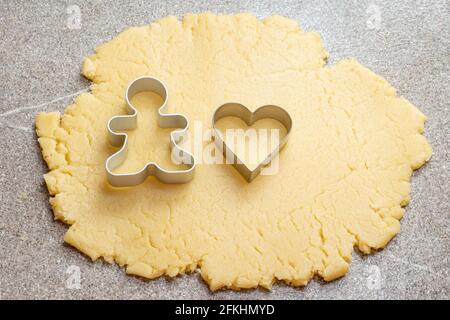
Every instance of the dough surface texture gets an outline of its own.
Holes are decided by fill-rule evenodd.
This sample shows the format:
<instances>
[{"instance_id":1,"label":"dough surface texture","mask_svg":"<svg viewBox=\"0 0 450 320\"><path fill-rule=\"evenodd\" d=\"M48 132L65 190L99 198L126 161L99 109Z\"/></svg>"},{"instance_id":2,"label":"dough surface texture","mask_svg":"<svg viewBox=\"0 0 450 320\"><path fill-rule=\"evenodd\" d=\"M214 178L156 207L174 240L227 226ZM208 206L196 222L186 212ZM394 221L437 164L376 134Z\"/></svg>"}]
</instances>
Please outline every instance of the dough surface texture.
<instances>
[{"instance_id":1,"label":"dough surface texture","mask_svg":"<svg viewBox=\"0 0 450 320\"><path fill-rule=\"evenodd\" d=\"M62 115L55 112L39 114L36 119L37 135L49 172L44 175L55 217L70 225L64 240L94 260L100 258L123 265L127 273L148 278L177 275L198 270L211 289L269 287L277 280L296 286L305 285L316 274L328 281L344 275L348 270L354 246L365 253L382 248L399 232L401 218L409 199L411 173L431 157L431 148L422 134L426 117L382 78L350 58L326 68L327 53L318 34L301 30L296 22L276 15L260 21L247 13L231 16L207 14L188 14L180 21L173 17L164 18L146 26L130 28L99 48L84 61L82 73L93 82L91 92L80 94ZM289 111L294 123L289 141L280 156L280 169L276 175L258 177L248 184L232 166L200 164L192 182L182 185L165 185L151 178L137 187L116 190L107 184L104 166L105 159L116 151L108 142L106 124L113 115L125 114L124 90L130 81L144 75L154 76L165 82L169 91L169 111L186 115L192 124L201 120L204 130L210 128L212 112L221 104L231 101L239 102L254 110L261 105L276 104ZM128 157L118 172L129 172L140 169L150 159L168 168L172 166L168 144L170 129L160 129L156 123L156 112L161 99L151 93L141 93L133 99L139 110L138 129L129 132L130 143Z\"/></svg>"}]
</instances>

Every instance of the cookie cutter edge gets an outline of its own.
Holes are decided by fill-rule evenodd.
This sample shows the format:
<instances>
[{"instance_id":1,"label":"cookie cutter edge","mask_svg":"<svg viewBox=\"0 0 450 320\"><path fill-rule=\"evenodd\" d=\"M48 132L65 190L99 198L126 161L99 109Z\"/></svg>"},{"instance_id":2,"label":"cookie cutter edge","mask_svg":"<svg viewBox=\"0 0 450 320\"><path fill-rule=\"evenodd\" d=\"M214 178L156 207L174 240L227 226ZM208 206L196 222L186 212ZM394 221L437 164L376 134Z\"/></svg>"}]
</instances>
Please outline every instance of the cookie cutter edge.
<instances>
[{"instance_id":1,"label":"cookie cutter edge","mask_svg":"<svg viewBox=\"0 0 450 320\"><path fill-rule=\"evenodd\" d=\"M170 184L179 183L185 183L191 181L194 176L196 161L192 154L177 145L186 136L189 125L188 119L184 116L180 114L164 113L167 111L168 91L164 83L155 77L145 76L133 80L126 89L125 98L127 106L127 114L112 117L107 123L109 142L114 146L120 147L120 150L109 156L105 162L105 167L108 181L112 186L119 187L125 187L134 186L144 182L148 176L153 176L161 182ZM129 130L137 128L137 118L138 112L131 102L131 98L136 94L145 91L150 91L156 93L162 97L164 103L159 107L157 121L159 127L166 128L181 128L170 133L170 145L172 160L176 152L178 152L178 160L189 167L183 170L167 170L160 167L157 163L152 161L147 163L141 170L131 173L114 173L113 170L122 164L127 156L128 148L128 137L127 133L117 133L117 130Z\"/></svg>"},{"instance_id":2,"label":"cookie cutter edge","mask_svg":"<svg viewBox=\"0 0 450 320\"><path fill-rule=\"evenodd\" d=\"M258 108L253 112L242 104L233 102L231 103L226 103L218 107L215 111L212 118L213 138L217 146L222 152L227 162L225 163L231 163L240 174L249 182L250 182L259 175L263 167L267 166L285 145L287 141L292 128L292 119L286 110L276 105L265 105ZM259 163L257 167L252 170L227 146L220 131L216 126L216 122L225 117L237 117L244 121L249 127L257 121L266 118L273 119L281 123L286 129L286 134L280 141L277 147L269 153L265 159Z\"/></svg>"}]
</instances>

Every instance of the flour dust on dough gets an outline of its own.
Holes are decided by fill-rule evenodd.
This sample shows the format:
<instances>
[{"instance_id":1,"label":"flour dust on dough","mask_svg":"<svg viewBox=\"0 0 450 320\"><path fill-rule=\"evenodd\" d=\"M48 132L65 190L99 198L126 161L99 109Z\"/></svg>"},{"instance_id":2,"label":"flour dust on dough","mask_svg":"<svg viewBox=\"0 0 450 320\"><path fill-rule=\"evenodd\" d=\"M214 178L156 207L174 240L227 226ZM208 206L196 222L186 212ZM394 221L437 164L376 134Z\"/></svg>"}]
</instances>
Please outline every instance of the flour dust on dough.
<instances>
[{"instance_id":1,"label":"flour dust on dough","mask_svg":"<svg viewBox=\"0 0 450 320\"><path fill-rule=\"evenodd\" d=\"M64 240L93 259L103 258L125 267L127 273L149 278L167 275L171 277L198 269L211 289L269 287L277 280L296 286L304 285L316 274L328 281L344 275L348 270L354 245L365 253L382 248L399 232L399 221L409 200L411 173L431 157L431 149L423 135L425 116L405 99L396 95L396 91L383 79L353 60L344 60L331 67L324 67L327 56L318 34L302 31L294 21L278 16L269 17L261 21L248 14L233 15L187 14L181 22L174 17L164 18L148 26L130 28L99 48L84 61L83 74L93 82L90 93L83 93L61 114L53 112L39 114L35 122L43 156L50 170L45 176L55 217L70 225ZM108 143L106 125L110 117L125 113L124 90L132 79L145 75L158 77L167 84L169 92L169 111L185 114L192 123L200 120L205 128L210 128L212 112L224 102L237 101L253 109L266 104L276 104L286 109L293 119L294 125L286 148L281 152L279 173L272 176L260 176L249 184L229 165L199 165L193 182L182 185L165 185L152 178L134 188L114 189L106 183L104 160L117 150ZM157 128L155 114L161 100L149 92L134 97L140 113L138 129L129 132L130 148L128 158L118 171L127 172L139 169L151 159L166 167L172 166L168 152L169 129Z\"/></svg>"}]
</instances>

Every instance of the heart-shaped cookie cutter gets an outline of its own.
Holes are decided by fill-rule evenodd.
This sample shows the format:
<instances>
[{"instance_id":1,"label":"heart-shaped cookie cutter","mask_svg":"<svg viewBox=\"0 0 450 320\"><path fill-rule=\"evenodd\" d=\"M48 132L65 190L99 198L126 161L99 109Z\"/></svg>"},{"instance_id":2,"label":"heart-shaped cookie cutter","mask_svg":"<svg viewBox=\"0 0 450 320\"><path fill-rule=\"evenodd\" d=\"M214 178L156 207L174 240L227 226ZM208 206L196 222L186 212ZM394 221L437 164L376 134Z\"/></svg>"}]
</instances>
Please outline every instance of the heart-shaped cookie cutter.
<instances>
[{"instance_id":1,"label":"heart-shaped cookie cutter","mask_svg":"<svg viewBox=\"0 0 450 320\"><path fill-rule=\"evenodd\" d=\"M128 87L126 91L125 98L127 105L127 115L114 116L109 121L107 126L109 139L111 144L121 148L106 160L105 165L108 180L110 184L116 187L127 187L137 185L141 183L149 176L154 176L160 181L164 183L185 183L191 181L194 175L195 165L195 159L193 155L179 147L178 144L186 136L189 125L188 119L184 115L166 113L167 109L168 91L163 82L156 78L146 76L134 80ZM172 158L176 157L177 162L185 164L189 168L182 170L168 170L161 168L156 162L148 162L141 170L131 173L115 173L112 171L122 164L126 157L128 149L128 135L125 133L117 133L117 131L136 129L137 125L137 118L138 112L132 104L130 99L136 94L145 91L151 91L161 96L163 103L158 110L158 116L157 121L159 126L165 128L181 128L181 130L172 131L170 135L170 146L172 153Z\"/></svg>"},{"instance_id":2,"label":"heart-shaped cookie cutter","mask_svg":"<svg viewBox=\"0 0 450 320\"><path fill-rule=\"evenodd\" d=\"M273 105L265 105L257 109L253 112L243 105L239 103L226 103L217 108L213 115L212 122L212 126L214 133L213 137L217 146L223 153L228 163L230 162L243 177L249 182L250 182L259 175L263 167L267 166L285 145L292 127L292 120L288 112L279 106ZM286 134L279 142L278 146L272 150L264 160L258 164L258 166L252 170L242 161L234 151L227 146L221 132L216 127L216 122L225 117L237 117L243 120L249 127L257 121L266 118L273 119L281 123L286 129Z\"/></svg>"}]
</instances>

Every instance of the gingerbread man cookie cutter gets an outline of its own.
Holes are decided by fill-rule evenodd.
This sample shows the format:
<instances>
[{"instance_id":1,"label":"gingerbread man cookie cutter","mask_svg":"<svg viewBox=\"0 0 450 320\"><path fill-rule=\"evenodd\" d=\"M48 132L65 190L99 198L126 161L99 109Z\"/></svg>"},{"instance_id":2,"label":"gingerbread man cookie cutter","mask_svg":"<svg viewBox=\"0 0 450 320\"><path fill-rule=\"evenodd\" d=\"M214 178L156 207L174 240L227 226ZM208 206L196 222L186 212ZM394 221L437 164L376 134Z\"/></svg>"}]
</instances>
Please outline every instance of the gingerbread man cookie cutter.
<instances>
[{"instance_id":1,"label":"gingerbread man cookie cutter","mask_svg":"<svg viewBox=\"0 0 450 320\"><path fill-rule=\"evenodd\" d=\"M161 182L166 183L186 183L193 179L196 164L194 156L190 153L184 150L178 145L184 138L187 134L189 123L188 119L184 115L167 113L168 90L162 81L156 78L145 76L134 80L128 87L126 91L125 98L127 105L127 115L121 115L112 117L109 121L107 126L108 130L108 136L111 144L121 148L106 160L105 165L108 180L111 185L117 187L125 187L134 186L140 184L149 176L153 176ZM141 170L131 173L114 173L113 170L120 166L125 160L128 150L128 135L125 133L120 133L117 131L130 130L137 128L137 120L138 112L131 102L131 98L136 94L145 91L149 91L159 94L164 102L158 110L158 126L164 128L180 128L182 129L172 131L170 135L170 146L172 157L177 163L181 163L188 166L186 169L178 170L168 170L161 168L156 162L148 162Z\"/></svg>"},{"instance_id":2,"label":"gingerbread man cookie cutter","mask_svg":"<svg viewBox=\"0 0 450 320\"><path fill-rule=\"evenodd\" d=\"M269 164L285 145L288 139L292 126L292 120L288 112L276 105L265 105L257 109L253 112L243 105L239 103L226 103L217 108L213 115L212 122L212 126L214 134L213 137L218 149L221 150L227 161L227 163L231 163L240 174L249 182L250 182L260 174L262 169ZM268 154L264 160L260 162L256 168L250 169L245 163L226 143L220 131L216 126L216 122L225 117L237 117L244 121L249 127L257 121L266 118L273 119L281 123L286 128L286 133L275 148Z\"/></svg>"}]
</instances>

